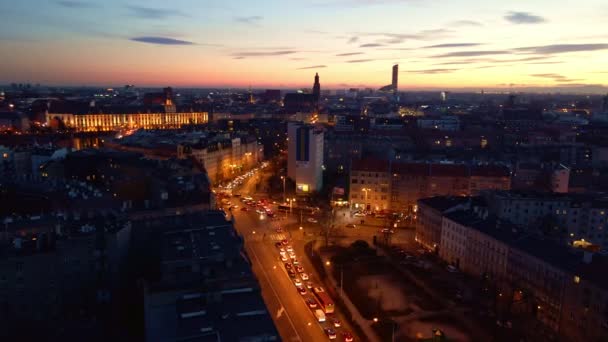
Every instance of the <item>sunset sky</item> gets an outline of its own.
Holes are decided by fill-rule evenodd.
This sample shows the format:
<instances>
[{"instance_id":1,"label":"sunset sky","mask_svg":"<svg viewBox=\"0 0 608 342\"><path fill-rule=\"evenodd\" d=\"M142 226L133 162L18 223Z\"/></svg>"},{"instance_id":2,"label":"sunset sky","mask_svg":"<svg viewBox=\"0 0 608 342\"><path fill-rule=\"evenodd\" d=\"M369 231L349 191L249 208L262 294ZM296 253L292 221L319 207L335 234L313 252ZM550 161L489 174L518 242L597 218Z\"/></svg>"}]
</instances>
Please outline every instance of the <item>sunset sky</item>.
<instances>
[{"instance_id":1,"label":"sunset sky","mask_svg":"<svg viewBox=\"0 0 608 342\"><path fill-rule=\"evenodd\" d=\"M291 87L310 86L315 72L319 72L323 88L380 86L390 83L391 64L400 63L400 89L509 87L514 86L549 86L608 85L608 0L485 0L263 0L217 1L203 0L139 1L21 0L0 2L0 83L21 82L63 85L214 86Z\"/></svg>"}]
</instances>

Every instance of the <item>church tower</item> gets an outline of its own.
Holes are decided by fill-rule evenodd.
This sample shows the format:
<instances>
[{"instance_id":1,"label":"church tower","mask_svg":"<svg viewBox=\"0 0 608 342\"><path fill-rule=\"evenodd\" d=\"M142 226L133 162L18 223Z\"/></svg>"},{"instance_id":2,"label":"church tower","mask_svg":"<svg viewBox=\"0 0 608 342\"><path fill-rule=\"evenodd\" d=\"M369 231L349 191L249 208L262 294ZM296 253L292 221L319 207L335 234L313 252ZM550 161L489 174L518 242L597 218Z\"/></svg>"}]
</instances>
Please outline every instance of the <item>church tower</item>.
<instances>
[{"instance_id":1,"label":"church tower","mask_svg":"<svg viewBox=\"0 0 608 342\"><path fill-rule=\"evenodd\" d=\"M315 79L312 91L314 98L315 104L316 102L317 106L320 98L320 89L319 76L316 72Z\"/></svg>"}]
</instances>

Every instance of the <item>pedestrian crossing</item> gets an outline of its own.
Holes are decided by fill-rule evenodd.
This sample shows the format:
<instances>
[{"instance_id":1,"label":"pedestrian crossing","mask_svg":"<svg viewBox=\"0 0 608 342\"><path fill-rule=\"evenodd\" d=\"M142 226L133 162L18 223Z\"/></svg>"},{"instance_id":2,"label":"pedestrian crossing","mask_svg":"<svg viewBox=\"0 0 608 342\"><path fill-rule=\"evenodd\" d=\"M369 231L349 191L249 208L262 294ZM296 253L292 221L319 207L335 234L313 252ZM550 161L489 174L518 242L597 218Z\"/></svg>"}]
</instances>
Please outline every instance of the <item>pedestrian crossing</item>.
<instances>
[{"instance_id":1,"label":"pedestrian crossing","mask_svg":"<svg viewBox=\"0 0 608 342\"><path fill-rule=\"evenodd\" d=\"M273 233L268 235L269 239L273 241L279 241L283 240L287 238L286 234L282 233Z\"/></svg>"},{"instance_id":2,"label":"pedestrian crossing","mask_svg":"<svg viewBox=\"0 0 608 342\"><path fill-rule=\"evenodd\" d=\"M254 233L256 234L251 234L247 236L247 240L252 241L269 241L274 242L281 241L285 239L289 239L288 234L282 233Z\"/></svg>"}]
</instances>

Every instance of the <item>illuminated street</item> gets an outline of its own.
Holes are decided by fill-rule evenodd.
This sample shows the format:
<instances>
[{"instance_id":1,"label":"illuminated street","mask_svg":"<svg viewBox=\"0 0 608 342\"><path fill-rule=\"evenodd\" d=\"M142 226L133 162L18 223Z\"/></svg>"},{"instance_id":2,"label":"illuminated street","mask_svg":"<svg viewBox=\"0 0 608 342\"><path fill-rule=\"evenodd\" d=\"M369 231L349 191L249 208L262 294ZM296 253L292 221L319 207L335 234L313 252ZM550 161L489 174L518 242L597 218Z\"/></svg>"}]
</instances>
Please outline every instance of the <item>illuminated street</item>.
<instances>
[{"instance_id":1,"label":"illuminated street","mask_svg":"<svg viewBox=\"0 0 608 342\"><path fill-rule=\"evenodd\" d=\"M297 222L299 218L291 217L271 220L264 215L262 220L253 208L247 211L241 211L243 204L234 196L230 201L239 207L230 211L234 216L236 229L244 236L246 250L253 264L253 269L259 280L262 290L262 294L281 336L290 341L318 341L329 340L323 328L330 327L336 331L338 339L343 341L342 332L346 331L355 334L337 308L335 314L328 315L326 323L318 323L312 310L306 305L305 298L314 298L309 288L304 296L299 294L295 285L286 272L284 264L280 259L275 243L287 238L290 242L299 261L315 286L323 286L318 283L319 278L315 270L304 253L304 244L313 238L309 235L318 236L320 229L319 225L308 223L304 224L305 230L299 230ZM263 196L254 194L255 185L261 178L257 175L246 180L239 188L239 193L243 196L249 195L255 198L262 198ZM342 326L338 328L334 328L331 321L334 317L339 319ZM292 226L292 230L276 233L276 227L286 227ZM355 340L362 341L357 336Z\"/></svg>"}]
</instances>

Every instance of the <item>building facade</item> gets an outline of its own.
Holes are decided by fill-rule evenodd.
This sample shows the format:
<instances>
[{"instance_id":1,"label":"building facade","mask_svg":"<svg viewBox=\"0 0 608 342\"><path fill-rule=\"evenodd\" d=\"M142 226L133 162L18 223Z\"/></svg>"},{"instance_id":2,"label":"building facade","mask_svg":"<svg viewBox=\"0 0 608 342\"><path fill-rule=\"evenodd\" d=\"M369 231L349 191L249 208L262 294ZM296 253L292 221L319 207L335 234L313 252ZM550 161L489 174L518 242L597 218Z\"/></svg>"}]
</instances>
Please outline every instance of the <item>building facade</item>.
<instances>
[{"instance_id":1,"label":"building facade","mask_svg":"<svg viewBox=\"0 0 608 342\"><path fill-rule=\"evenodd\" d=\"M296 184L296 194L301 195L306 195L316 191L320 191L323 185L324 151L324 132L311 125L294 122L289 122L288 127L288 177L292 179Z\"/></svg>"},{"instance_id":2,"label":"building facade","mask_svg":"<svg viewBox=\"0 0 608 342\"><path fill-rule=\"evenodd\" d=\"M191 157L197 160L205 169L212 184L217 184L229 180L242 173L250 170L257 166L262 160L264 155L263 146L258 144L257 140L253 137L236 137L206 144L181 144L177 146L177 156L181 159Z\"/></svg>"},{"instance_id":3,"label":"building facade","mask_svg":"<svg viewBox=\"0 0 608 342\"><path fill-rule=\"evenodd\" d=\"M580 194L543 193L531 191L491 191L483 195L488 198L489 209L494 215L518 225L528 227L533 226L543 229L553 229L555 234L571 244L579 241L605 246L608 242L608 198L601 196L595 196Z\"/></svg>"},{"instance_id":4,"label":"building facade","mask_svg":"<svg viewBox=\"0 0 608 342\"><path fill-rule=\"evenodd\" d=\"M365 159L352 162L350 177L350 198L351 208L373 211L388 210L405 213L415 213L418 199L436 196L466 196L477 193L484 189L510 189L510 173L508 169L491 165L471 166L465 165L447 164L406 163L382 160Z\"/></svg>"},{"instance_id":5,"label":"building facade","mask_svg":"<svg viewBox=\"0 0 608 342\"><path fill-rule=\"evenodd\" d=\"M206 110L192 106L176 106L169 97L163 105L129 106L124 107L106 106L96 106L95 102L85 103L52 103L50 107L45 114L47 125L57 129L72 129L79 132L96 131L114 131L136 129L172 129L191 124L206 124L209 120L209 114Z\"/></svg>"},{"instance_id":6,"label":"building facade","mask_svg":"<svg viewBox=\"0 0 608 342\"><path fill-rule=\"evenodd\" d=\"M440 258L483 282L494 298L493 309L502 317L509 317L519 324L517 328L548 336L558 341L602 341L608 339L608 283L604 274L608 264L606 256L588 250L560 245L531 233L522 227L492 215L487 206L476 205L474 198L469 206L456 207L434 216L442 209L448 207L449 197L438 197L420 201L420 215L426 226L430 220L435 224L441 219L441 238L439 242L439 253ZM417 241L424 246L428 246L417 237Z\"/></svg>"}]
</instances>

